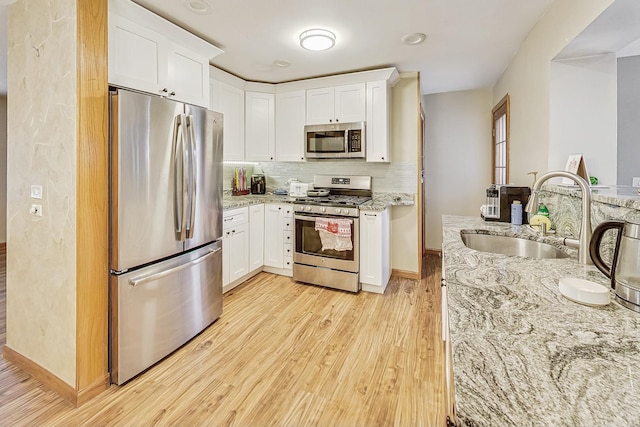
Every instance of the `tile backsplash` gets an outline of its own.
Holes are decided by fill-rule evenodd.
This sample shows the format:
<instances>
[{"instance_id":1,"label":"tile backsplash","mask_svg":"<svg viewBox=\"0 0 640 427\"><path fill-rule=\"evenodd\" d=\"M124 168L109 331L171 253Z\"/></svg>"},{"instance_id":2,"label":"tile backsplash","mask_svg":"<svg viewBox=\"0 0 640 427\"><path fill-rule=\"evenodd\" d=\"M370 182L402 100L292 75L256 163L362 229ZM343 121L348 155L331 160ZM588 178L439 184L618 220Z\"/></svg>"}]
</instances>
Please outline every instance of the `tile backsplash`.
<instances>
[{"instance_id":1,"label":"tile backsplash","mask_svg":"<svg viewBox=\"0 0 640 427\"><path fill-rule=\"evenodd\" d=\"M288 179L296 178L301 182L313 182L314 175L372 175L372 191L377 192L391 192L416 193L417 179L417 165L413 163L400 162L386 163L370 163L359 161L318 161L314 162L270 162L248 163L225 163L223 188L230 191L235 168L244 168L249 176L255 173L265 173L268 191L272 191L277 188L288 188Z\"/></svg>"}]
</instances>

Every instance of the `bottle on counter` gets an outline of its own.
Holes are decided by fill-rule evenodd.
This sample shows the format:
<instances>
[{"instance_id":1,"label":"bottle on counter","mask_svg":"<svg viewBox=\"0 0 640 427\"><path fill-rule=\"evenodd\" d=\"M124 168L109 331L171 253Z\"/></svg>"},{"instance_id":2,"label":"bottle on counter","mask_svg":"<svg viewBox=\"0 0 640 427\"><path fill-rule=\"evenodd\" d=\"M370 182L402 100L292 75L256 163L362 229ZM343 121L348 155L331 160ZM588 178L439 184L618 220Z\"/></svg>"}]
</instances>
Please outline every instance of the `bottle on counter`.
<instances>
[{"instance_id":1,"label":"bottle on counter","mask_svg":"<svg viewBox=\"0 0 640 427\"><path fill-rule=\"evenodd\" d=\"M542 215L548 218L549 216L549 211L545 204L544 203L540 203L538 207L538 211L537 211L536 215Z\"/></svg>"},{"instance_id":2,"label":"bottle on counter","mask_svg":"<svg viewBox=\"0 0 640 427\"><path fill-rule=\"evenodd\" d=\"M521 202L522 201L516 200L512 202L511 209L511 224L518 225L522 225L523 213L522 215L523 209Z\"/></svg>"}]
</instances>

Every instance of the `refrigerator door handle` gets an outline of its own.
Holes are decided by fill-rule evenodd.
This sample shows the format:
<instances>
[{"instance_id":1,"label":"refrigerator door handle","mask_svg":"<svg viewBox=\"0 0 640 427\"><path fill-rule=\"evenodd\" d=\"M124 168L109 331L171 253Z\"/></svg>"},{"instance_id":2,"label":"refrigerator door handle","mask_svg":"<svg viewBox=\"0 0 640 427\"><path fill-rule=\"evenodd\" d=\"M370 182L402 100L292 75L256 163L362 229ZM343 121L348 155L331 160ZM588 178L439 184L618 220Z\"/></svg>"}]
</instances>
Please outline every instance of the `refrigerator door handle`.
<instances>
[{"instance_id":1,"label":"refrigerator door handle","mask_svg":"<svg viewBox=\"0 0 640 427\"><path fill-rule=\"evenodd\" d=\"M133 278L129 280L129 284L133 287L141 285L147 282L158 280L164 277L175 273L182 270L189 268L202 262L206 260L215 254L221 251L223 248L217 248L212 250L206 254L185 264L180 265L164 271L157 273L152 274L145 276Z\"/></svg>"},{"instance_id":2,"label":"refrigerator door handle","mask_svg":"<svg viewBox=\"0 0 640 427\"><path fill-rule=\"evenodd\" d=\"M189 179L188 189L189 193L188 212L187 210L188 219L186 223L186 238L190 240L194 235L196 200L196 190L197 174L195 130L193 120L193 116L189 115L186 118L188 141L187 145L188 147L190 160Z\"/></svg>"},{"instance_id":3,"label":"refrigerator door handle","mask_svg":"<svg viewBox=\"0 0 640 427\"><path fill-rule=\"evenodd\" d=\"M173 186L174 190L173 197L173 203L174 219L177 241L184 241L186 236L187 205L185 199L185 185L186 173L185 168L186 158L184 150L185 137L186 136L184 114L179 114L174 118L173 135Z\"/></svg>"}]
</instances>

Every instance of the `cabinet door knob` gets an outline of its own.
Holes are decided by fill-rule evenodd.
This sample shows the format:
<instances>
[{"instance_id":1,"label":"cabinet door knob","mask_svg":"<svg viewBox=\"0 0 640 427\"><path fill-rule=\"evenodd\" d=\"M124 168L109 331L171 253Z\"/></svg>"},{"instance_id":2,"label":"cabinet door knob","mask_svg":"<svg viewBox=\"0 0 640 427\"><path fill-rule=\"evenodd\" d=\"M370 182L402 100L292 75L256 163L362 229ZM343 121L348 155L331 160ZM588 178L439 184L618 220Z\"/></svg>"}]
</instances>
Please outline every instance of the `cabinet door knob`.
<instances>
[{"instance_id":1,"label":"cabinet door knob","mask_svg":"<svg viewBox=\"0 0 640 427\"><path fill-rule=\"evenodd\" d=\"M336 123L338 123L340 121L337 119L335 119Z\"/></svg>"},{"instance_id":2,"label":"cabinet door knob","mask_svg":"<svg viewBox=\"0 0 640 427\"><path fill-rule=\"evenodd\" d=\"M334 122L331 120L333 119L328 120L330 121L330 123Z\"/></svg>"},{"instance_id":3,"label":"cabinet door knob","mask_svg":"<svg viewBox=\"0 0 640 427\"><path fill-rule=\"evenodd\" d=\"M169 93L169 96L174 96L177 94L173 91Z\"/></svg>"},{"instance_id":4,"label":"cabinet door knob","mask_svg":"<svg viewBox=\"0 0 640 427\"><path fill-rule=\"evenodd\" d=\"M168 89L167 88L163 88L162 91L163 93L167 93L168 91Z\"/></svg>"}]
</instances>

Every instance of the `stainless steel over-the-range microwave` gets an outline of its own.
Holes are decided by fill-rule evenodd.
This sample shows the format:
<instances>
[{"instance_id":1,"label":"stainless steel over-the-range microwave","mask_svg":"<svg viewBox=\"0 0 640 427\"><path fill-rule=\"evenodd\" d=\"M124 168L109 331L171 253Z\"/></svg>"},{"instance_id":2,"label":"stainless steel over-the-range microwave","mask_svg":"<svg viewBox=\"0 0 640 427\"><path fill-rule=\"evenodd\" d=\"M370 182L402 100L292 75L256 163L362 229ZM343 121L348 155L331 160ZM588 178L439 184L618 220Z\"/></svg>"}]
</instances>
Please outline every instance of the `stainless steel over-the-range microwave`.
<instances>
[{"instance_id":1,"label":"stainless steel over-the-range microwave","mask_svg":"<svg viewBox=\"0 0 640 427\"><path fill-rule=\"evenodd\" d=\"M305 126L305 155L307 159L330 159L341 158L350 159L365 158L365 122L355 122L351 123L339 123L316 125L309 125Z\"/></svg>"}]
</instances>

